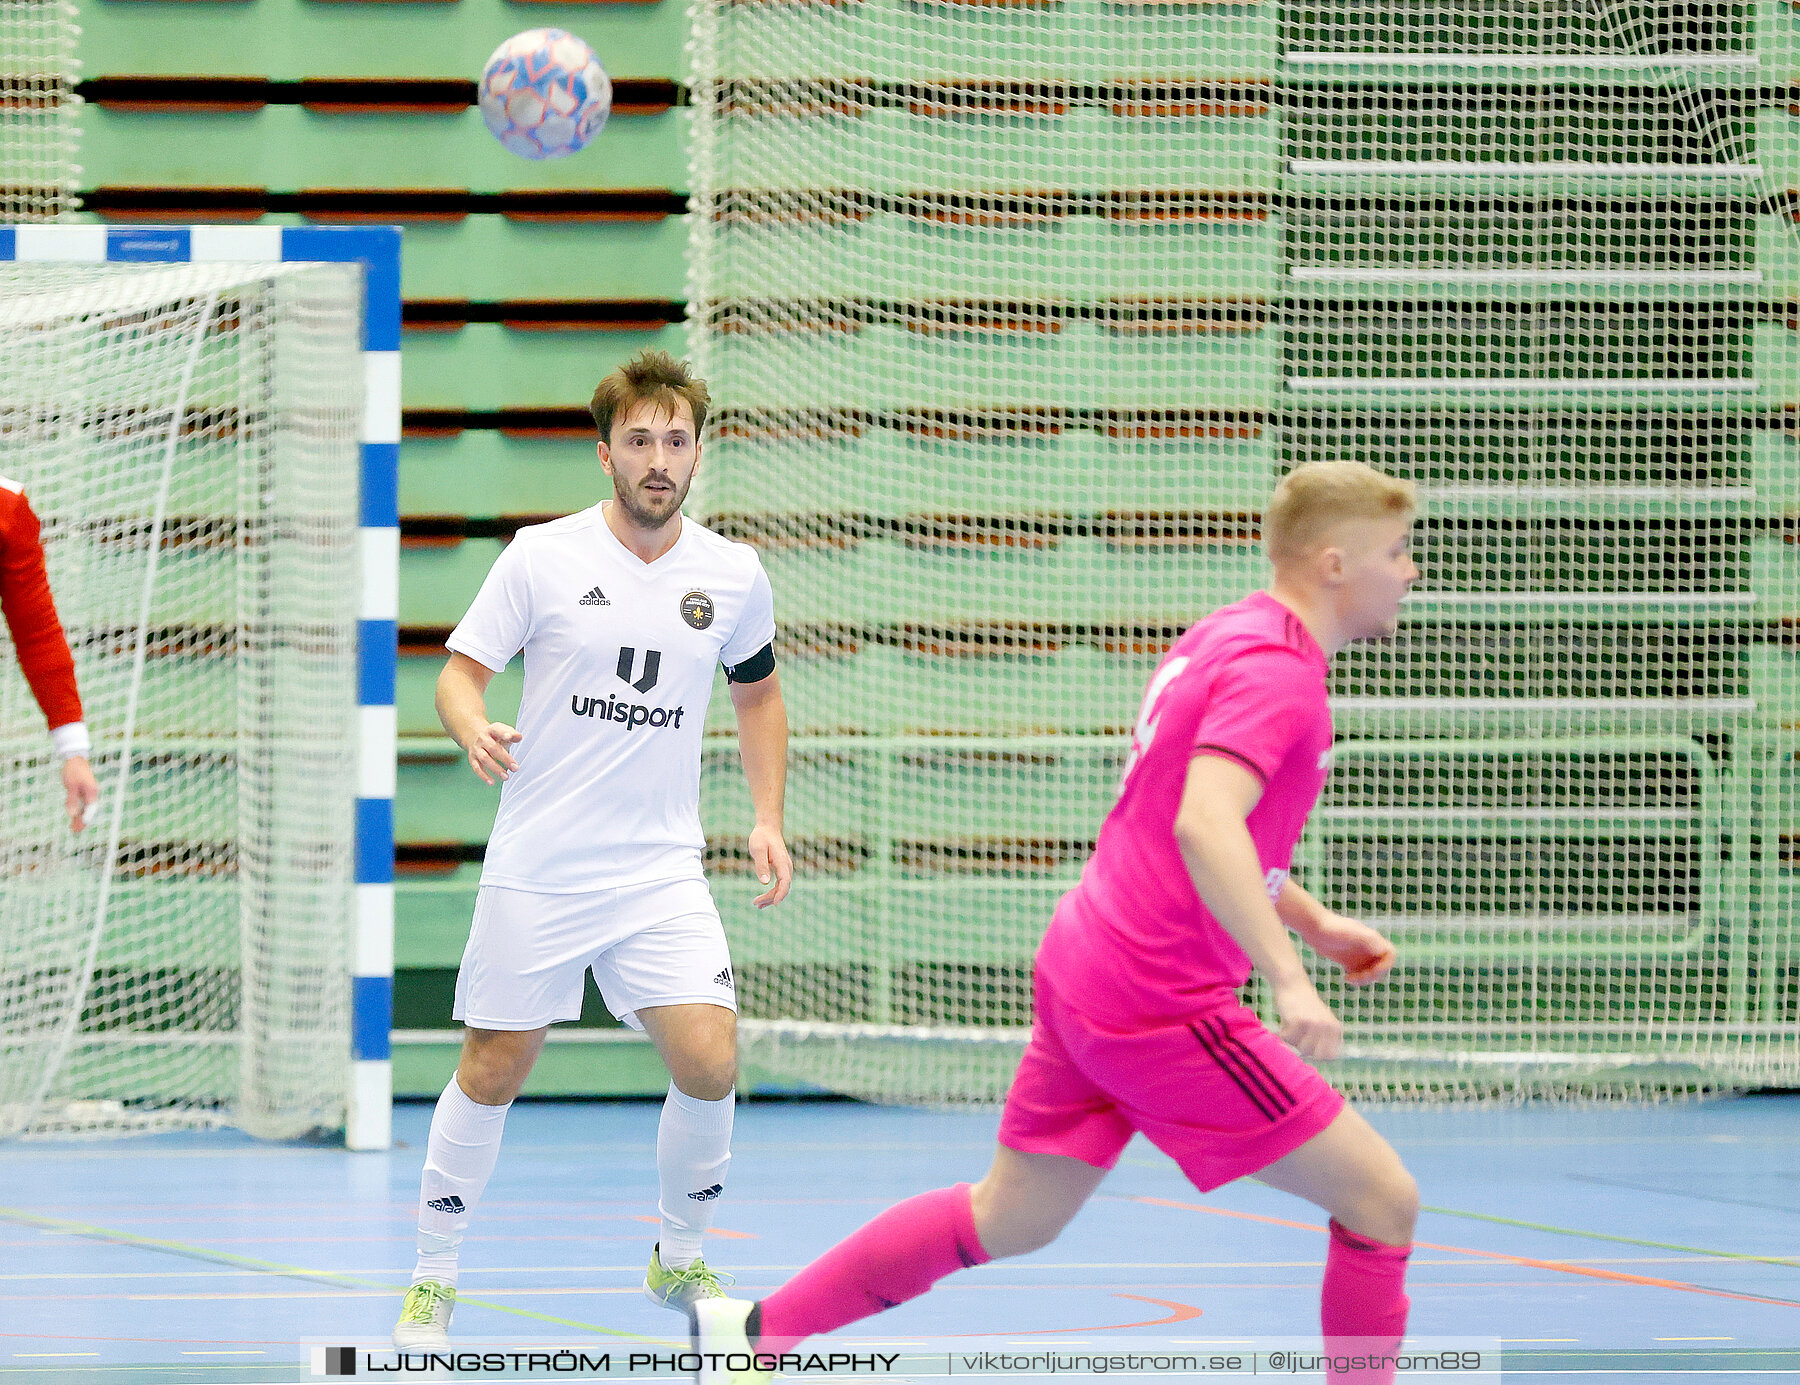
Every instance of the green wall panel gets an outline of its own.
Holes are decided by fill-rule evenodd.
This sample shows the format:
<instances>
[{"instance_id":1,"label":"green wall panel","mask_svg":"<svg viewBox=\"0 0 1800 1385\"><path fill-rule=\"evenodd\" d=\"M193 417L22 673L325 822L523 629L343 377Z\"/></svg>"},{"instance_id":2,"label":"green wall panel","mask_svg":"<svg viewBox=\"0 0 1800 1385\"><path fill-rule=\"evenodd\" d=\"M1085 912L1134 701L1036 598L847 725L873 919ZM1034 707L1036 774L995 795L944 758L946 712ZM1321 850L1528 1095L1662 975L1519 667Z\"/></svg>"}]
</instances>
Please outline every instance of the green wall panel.
<instances>
[{"instance_id":1,"label":"green wall panel","mask_svg":"<svg viewBox=\"0 0 1800 1385\"><path fill-rule=\"evenodd\" d=\"M403 515L463 515L487 517L524 514L541 515L573 513L611 497L611 484L589 441L518 439L493 430L470 430L452 438L414 438L403 441L400 457L400 507Z\"/></svg>"},{"instance_id":2,"label":"green wall panel","mask_svg":"<svg viewBox=\"0 0 1800 1385\"><path fill-rule=\"evenodd\" d=\"M670 1084L667 1071L648 1039L633 1038L601 1043L555 1041L547 1044L522 1092L526 1097L601 1096L661 1096ZM461 1041L451 1029L441 1041L424 1043L400 1042L393 1047L393 1079L396 1098L434 1098L444 1089L456 1068ZM646 1113L645 1142L654 1140L654 1115Z\"/></svg>"},{"instance_id":3,"label":"green wall panel","mask_svg":"<svg viewBox=\"0 0 1800 1385\"><path fill-rule=\"evenodd\" d=\"M608 1030L606 1039L596 1042L585 1033L580 1040L563 1040L563 1027L552 1029L552 1036L523 1090L526 1097L608 1096L662 1098L671 1079L650 1041L635 1033ZM420 1043L401 1041L393 1050L394 1093L401 1098L434 1098L443 1090L455 1069L460 1042L452 1031L439 1041ZM777 1076L748 1063L740 1071L737 1087L739 1098L817 1093L820 1089ZM654 1145L656 1116L654 1110L645 1110L643 1136L646 1152Z\"/></svg>"},{"instance_id":4,"label":"green wall panel","mask_svg":"<svg viewBox=\"0 0 1800 1385\"><path fill-rule=\"evenodd\" d=\"M403 289L408 297L489 300L635 298L681 301L685 294L686 219L679 215L652 222L567 223L521 223L485 214L455 223L426 223L405 227L403 246ZM592 175L595 185L614 186L600 170ZM666 176L681 182L679 167Z\"/></svg>"},{"instance_id":5,"label":"green wall panel","mask_svg":"<svg viewBox=\"0 0 1800 1385\"><path fill-rule=\"evenodd\" d=\"M676 0L649 5L331 5L299 0L261 0L244 4L175 4L141 0L124 3L102 1L81 8L81 54L87 74L256 74L284 80L324 76L416 76L476 78L489 55L510 34L532 28L560 26L589 41L613 77L679 77L686 26L685 7Z\"/></svg>"},{"instance_id":6,"label":"green wall panel","mask_svg":"<svg viewBox=\"0 0 1800 1385\"><path fill-rule=\"evenodd\" d=\"M618 117L588 149L566 159L530 162L511 154L492 138L473 108L454 115L317 115L300 107L278 106L247 114L142 114L89 105L85 110L81 158L87 183L143 184L256 185L288 190L306 187L412 188L464 187L483 192L520 188L658 188L685 183L685 111L657 117Z\"/></svg>"},{"instance_id":7,"label":"green wall panel","mask_svg":"<svg viewBox=\"0 0 1800 1385\"><path fill-rule=\"evenodd\" d=\"M403 844L448 842L485 843L491 830L500 794L499 785L490 787L479 782L453 743L444 741L454 758L419 760L403 756L399 764L395 803L395 839Z\"/></svg>"},{"instance_id":8,"label":"green wall panel","mask_svg":"<svg viewBox=\"0 0 1800 1385\"><path fill-rule=\"evenodd\" d=\"M462 866L451 876L422 879L402 877L396 881L395 966L399 969L455 969L459 964L469 931L481 867L473 863Z\"/></svg>"},{"instance_id":9,"label":"green wall panel","mask_svg":"<svg viewBox=\"0 0 1800 1385\"><path fill-rule=\"evenodd\" d=\"M399 619L403 626L452 626L460 620L504 545L497 539L472 539L446 548L404 548L401 553L400 568L401 601Z\"/></svg>"},{"instance_id":10,"label":"green wall panel","mask_svg":"<svg viewBox=\"0 0 1800 1385\"><path fill-rule=\"evenodd\" d=\"M735 7L722 21L719 64L728 76L801 76L855 72L879 80L914 80L933 65L946 77L991 76L997 79L1082 82L1117 76L1193 78L1271 77L1278 67L1283 46L1279 30L1282 8L1275 4L1237 3L1142 6L1107 0L1060 0L1057 4L1024 8L1008 5L943 5L924 10L909 0L863 0L853 5L764 5Z\"/></svg>"},{"instance_id":11,"label":"green wall panel","mask_svg":"<svg viewBox=\"0 0 1800 1385\"><path fill-rule=\"evenodd\" d=\"M772 188L790 185L797 169L807 186L874 188L907 196L922 189L978 191L994 188L1050 188L1085 191L1191 188L1276 191L1279 181L1281 125L1275 115L1131 119L1097 108L1072 106L1061 116L974 115L962 120L895 109L819 117L801 123L778 114L745 118L720 131L718 159L739 186Z\"/></svg>"},{"instance_id":12,"label":"green wall panel","mask_svg":"<svg viewBox=\"0 0 1800 1385\"><path fill-rule=\"evenodd\" d=\"M403 400L410 407L446 407L485 410L531 404L585 407L600 379L640 351L654 347L684 357L687 337L684 323L646 332L542 332L510 330L498 324L480 323L453 332L407 333L402 342Z\"/></svg>"},{"instance_id":13,"label":"green wall panel","mask_svg":"<svg viewBox=\"0 0 1800 1385\"><path fill-rule=\"evenodd\" d=\"M1280 289L1281 224L1276 216L1256 221L1199 223L1072 214L1027 225L967 226L878 210L849 223L749 221L730 223L717 230L717 267L722 295L740 291L754 297L860 297L907 300L965 296L984 300L1014 298L1077 302L1113 298L1275 295ZM1200 186L1235 192L1235 180ZM1193 178L1185 175L1176 186L1195 186ZM733 273L751 276L740 285Z\"/></svg>"},{"instance_id":14,"label":"green wall panel","mask_svg":"<svg viewBox=\"0 0 1800 1385\"><path fill-rule=\"evenodd\" d=\"M435 684L446 660L442 656L412 656L398 660L397 685L397 704L400 735L404 737L441 737L445 734L435 712ZM522 660L515 657L507 670L495 676L488 686L485 701L489 719L515 725L522 688ZM480 788L471 771L470 786Z\"/></svg>"}]
</instances>

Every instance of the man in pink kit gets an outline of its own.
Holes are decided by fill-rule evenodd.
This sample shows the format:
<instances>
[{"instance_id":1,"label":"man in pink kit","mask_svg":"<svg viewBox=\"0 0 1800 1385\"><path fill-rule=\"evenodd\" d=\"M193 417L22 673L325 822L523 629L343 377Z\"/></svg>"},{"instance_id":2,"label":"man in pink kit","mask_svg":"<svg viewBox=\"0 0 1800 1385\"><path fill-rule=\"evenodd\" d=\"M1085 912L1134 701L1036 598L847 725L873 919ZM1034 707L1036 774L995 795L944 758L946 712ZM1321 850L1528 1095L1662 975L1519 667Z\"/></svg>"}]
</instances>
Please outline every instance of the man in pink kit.
<instances>
[{"instance_id":1,"label":"man in pink kit","mask_svg":"<svg viewBox=\"0 0 1800 1385\"><path fill-rule=\"evenodd\" d=\"M720 1361L701 1381L755 1381L768 1376L726 1367L730 1354L768 1356L918 1296L951 1271L1048 1246L1093 1193L1137 1130L1166 1152L1203 1192L1248 1175L1317 1204L1331 1215L1320 1315L1325 1339L1362 1353L1399 1345L1406 1323L1405 1269L1418 1205L1416 1185L1395 1152L1306 1061L1339 1053L1343 1027L1310 982L1289 931L1362 985L1388 973L1396 953L1379 932L1329 911L1287 877L1292 852L1329 771L1333 740L1326 685L1328 657L1349 643L1392 635L1404 596L1419 574L1408 553L1415 503L1412 486L1350 461L1302 465L1277 486L1262 524L1273 585L1203 619L1179 638L1148 684L1119 793L1079 883L1061 900L1036 957L1033 1033L1004 1107L995 1161L982 1181L925 1193L887 1210L759 1303L715 1297L692 1305L696 1350ZM1272 1033L1237 997L1253 968L1270 983L1281 1029ZM1363 1366L1332 1380L1389 1381L1394 1368Z\"/></svg>"}]
</instances>

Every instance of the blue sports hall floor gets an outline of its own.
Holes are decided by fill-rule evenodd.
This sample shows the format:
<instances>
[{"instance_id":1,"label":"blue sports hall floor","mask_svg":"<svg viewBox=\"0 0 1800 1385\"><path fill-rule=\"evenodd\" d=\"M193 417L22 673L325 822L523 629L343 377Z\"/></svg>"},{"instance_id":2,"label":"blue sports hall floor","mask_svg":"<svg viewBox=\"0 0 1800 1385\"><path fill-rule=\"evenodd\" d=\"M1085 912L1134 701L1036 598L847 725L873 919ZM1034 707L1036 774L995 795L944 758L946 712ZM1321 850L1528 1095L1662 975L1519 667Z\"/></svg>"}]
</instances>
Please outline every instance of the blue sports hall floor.
<instances>
[{"instance_id":1,"label":"blue sports hall floor","mask_svg":"<svg viewBox=\"0 0 1800 1385\"><path fill-rule=\"evenodd\" d=\"M1425 1202L1410 1281L1413 1335L1501 1339L1508 1379L1800 1381L1800 1094L1634 1107L1365 1107L1419 1178ZM301 1339L386 1337L411 1267L415 1197L430 1106L410 1103L396 1110L396 1148L373 1155L319 1145L266 1145L229 1132L0 1146L0 1385L64 1385L303 1380ZM1247 1181L1203 1196L1157 1151L1139 1140L1063 1238L1044 1252L962 1273L861 1331L1002 1343L1023 1340L1115 1346L1134 1338L1220 1344L1312 1334L1325 1241L1321 1216L1307 1205ZM457 1337L685 1341L683 1319L644 1300L638 1286L655 1232L654 1103L519 1104L510 1117L500 1163L464 1248ZM981 1175L997 1118L828 1103L751 1101L739 1109L734 1162L707 1255L757 1296L885 1206L921 1190Z\"/></svg>"}]
</instances>

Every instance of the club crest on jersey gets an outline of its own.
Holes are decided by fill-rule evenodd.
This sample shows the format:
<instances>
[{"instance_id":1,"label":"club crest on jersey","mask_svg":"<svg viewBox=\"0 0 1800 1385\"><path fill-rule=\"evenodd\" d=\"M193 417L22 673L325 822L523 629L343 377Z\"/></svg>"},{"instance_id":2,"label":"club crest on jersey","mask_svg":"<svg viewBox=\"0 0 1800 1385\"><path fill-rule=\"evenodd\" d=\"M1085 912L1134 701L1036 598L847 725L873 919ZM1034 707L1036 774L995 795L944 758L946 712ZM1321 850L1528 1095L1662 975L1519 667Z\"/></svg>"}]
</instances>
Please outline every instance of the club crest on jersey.
<instances>
[{"instance_id":1,"label":"club crest on jersey","mask_svg":"<svg viewBox=\"0 0 1800 1385\"><path fill-rule=\"evenodd\" d=\"M703 591L693 590L684 595L680 604L680 612L684 620L695 630L705 630L713 623L715 616L715 606L710 596Z\"/></svg>"}]
</instances>

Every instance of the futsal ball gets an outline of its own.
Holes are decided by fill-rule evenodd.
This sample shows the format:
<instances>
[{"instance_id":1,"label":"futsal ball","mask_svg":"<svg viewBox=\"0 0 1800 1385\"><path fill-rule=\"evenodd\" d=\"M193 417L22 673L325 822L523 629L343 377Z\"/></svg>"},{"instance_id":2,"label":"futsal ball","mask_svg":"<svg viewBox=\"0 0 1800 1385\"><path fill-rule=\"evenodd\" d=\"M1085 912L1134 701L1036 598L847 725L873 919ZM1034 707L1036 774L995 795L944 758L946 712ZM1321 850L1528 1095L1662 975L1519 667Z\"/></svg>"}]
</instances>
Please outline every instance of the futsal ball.
<instances>
[{"instance_id":1,"label":"futsal ball","mask_svg":"<svg viewBox=\"0 0 1800 1385\"><path fill-rule=\"evenodd\" d=\"M479 104L486 126L507 149L524 158L535 160L562 157L580 150L602 130L611 110L612 84L592 49L582 39L561 29L547 28L524 31L502 42L487 62L479 85Z\"/></svg>"}]
</instances>

